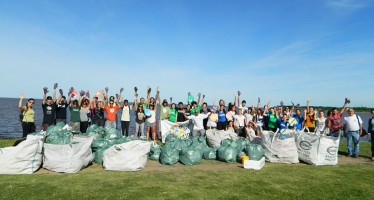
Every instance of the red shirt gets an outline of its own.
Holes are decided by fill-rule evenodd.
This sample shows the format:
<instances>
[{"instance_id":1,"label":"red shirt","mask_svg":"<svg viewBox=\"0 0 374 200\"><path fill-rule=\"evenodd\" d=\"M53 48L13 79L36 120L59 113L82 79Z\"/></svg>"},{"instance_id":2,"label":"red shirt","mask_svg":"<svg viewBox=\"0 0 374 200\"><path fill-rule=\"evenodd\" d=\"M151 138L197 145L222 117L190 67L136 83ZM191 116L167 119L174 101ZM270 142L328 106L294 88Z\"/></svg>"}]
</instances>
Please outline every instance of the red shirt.
<instances>
[{"instance_id":1,"label":"red shirt","mask_svg":"<svg viewBox=\"0 0 374 200\"><path fill-rule=\"evenodd\" d=\"M120 107L118 106L111 107L109 106L104 106L104 110L105 110L107 114L106 116L107 120L111 121L115 121L116 119L116 113L118 109L119 111Z\"/></svg>"},{"instance_id":2,"label":"red shirt","mask_svg":"<svg viewBox=\"0 0 374 200\"><path fill-rule=\"evenodd\" d=\"M329 120L331 131L334 132L338 130L341 126L341 117L342 115L340 114L336 114L338 115L330 116L327 118Z\"/></svg>"}]
</instances>

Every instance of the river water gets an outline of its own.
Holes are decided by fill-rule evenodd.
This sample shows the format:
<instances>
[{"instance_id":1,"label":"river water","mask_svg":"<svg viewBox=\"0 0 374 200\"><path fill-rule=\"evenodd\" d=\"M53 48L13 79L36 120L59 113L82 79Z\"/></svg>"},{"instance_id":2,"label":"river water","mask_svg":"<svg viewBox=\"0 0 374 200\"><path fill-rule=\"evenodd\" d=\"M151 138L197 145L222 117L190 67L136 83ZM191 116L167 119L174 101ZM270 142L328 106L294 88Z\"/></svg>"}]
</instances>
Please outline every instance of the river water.
<instances>
[{"instance_id":1,"label":"river water","mask_svg":"<svg viewBox=\"0 0 374 200\"><path fill-rule=\"evenodd\" d=\"M19 99L13 98L0 98L0 138L17 138L22 136L22 131L21 122L19 122L18 117L20 113L18 106ZM41 104L43 100L37 99L34 104L35 118L35 123L38 131L40 131L43 115ZM371 115L367 112L363 113L357 113L362 117L364 124L364 128L367 129L368 125L368 121ZM135 120L134 122L135 116L133 111L131 114L130 131L129 129L130 134L135 132ZM120 130L120 121L121 111L118 111L117 115L118 117L118 124L117 126ZM69 122L70 115L68 110L67 116ZM365 136L362 140L369 140ZM23 104L25 104L27 100L25 98Z\"/></svg>"}]
</instances>

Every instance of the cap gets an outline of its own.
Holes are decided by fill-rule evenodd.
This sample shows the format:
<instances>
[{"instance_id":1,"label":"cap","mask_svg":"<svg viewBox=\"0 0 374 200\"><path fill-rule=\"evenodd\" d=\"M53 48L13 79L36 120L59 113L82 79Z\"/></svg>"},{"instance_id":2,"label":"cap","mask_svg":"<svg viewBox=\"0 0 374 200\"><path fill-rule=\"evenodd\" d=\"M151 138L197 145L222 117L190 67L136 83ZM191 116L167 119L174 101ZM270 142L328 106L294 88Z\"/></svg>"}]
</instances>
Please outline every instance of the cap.
<instances>
[{"instance_id":1,"label":"cap","mask_svg":"<svg viewBox=\"0 0 374 200\"><path fill-rule=\"evenodd\" d=\"M52 97L51 96L47 96L46 100L47 99L48 100L52 100Z\"/></svg>"}]
</instances>

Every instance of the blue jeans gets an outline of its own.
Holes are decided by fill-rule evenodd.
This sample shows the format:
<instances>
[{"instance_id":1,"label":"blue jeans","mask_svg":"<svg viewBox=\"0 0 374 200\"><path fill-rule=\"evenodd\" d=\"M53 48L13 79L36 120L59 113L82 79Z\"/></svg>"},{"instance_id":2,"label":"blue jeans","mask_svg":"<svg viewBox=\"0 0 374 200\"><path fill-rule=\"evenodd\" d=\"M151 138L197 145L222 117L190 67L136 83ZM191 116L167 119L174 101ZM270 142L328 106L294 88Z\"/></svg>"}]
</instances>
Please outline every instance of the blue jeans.
<instances>
[{"instance_id":1,"label":"blue jeans","mask_svg":"<svg viewBox=\"0 0 374 200\"><path fill-rule=\"evenodd\" d=\"M351 157L353 155L358 156L359 154L359 143L360 135L359 131L350 131L347 133L348 147L348 152ZM352 141L354 143L354 147L352 150Z\"/></svg>"}]
</instances>

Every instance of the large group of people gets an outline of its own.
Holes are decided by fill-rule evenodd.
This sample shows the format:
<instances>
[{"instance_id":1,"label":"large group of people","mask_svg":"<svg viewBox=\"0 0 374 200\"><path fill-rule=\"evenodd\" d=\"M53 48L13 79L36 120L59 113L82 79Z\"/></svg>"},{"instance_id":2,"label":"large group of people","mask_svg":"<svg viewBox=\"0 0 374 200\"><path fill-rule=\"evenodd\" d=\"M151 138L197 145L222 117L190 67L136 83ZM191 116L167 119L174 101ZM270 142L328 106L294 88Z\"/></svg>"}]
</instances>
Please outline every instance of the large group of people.
<instances>
[{"instance_id":1,"label":"large group of people","mask_svg":"<svg viewBox=\"0 0 374 200\"><path fill-rule=\"evenodd\" d=\"M348 155L356 158L359 154L359 140L363 130L363 123L361 117L355 114L352 108L348 108L348 116L342 116L351 100L346 98L342 109L334 108L328 111L326 117L324 110L318 110L310 105L311 99L307 100L305 109L301 108L299 104L287 106L282 102L276 106L271 106L271 101L262 107L260 98L258 98L257 107L253 103L248 107L245 100L240 101L241 94L239 90L234 96L234 101L227 104L222 98L217 104L208 109L208 104L204 101L205 95L198 94L198 101L189 98L185 105L183 102L173 103L171 96L169 103L167 99L161 100L159 88L157 86L155 97L151 97L151 87L147 88L146 98L138 98L137 88L135 87L133 104L129 106L129 100L122 98L123 88L114 96L108 96L109 89L99 90L91 99L89 91L83 91L77 92L72 86L65 97L62 89L58 89L60 96L56 99L57 82L53 87L52 96L46 96L49 92L47 87L43 88L44 95L42 100L43 118L41 129L45 130L50 126L59 122L67 123L67 108L70 112L70 119L68 123L72 128L72 133L85 133L89 125L94 124L101 126L117 128L118 121L117 114L118 109L122 111L120 118L121 129L124 136L129 136L130 123L135 123L135 131L132 135L154 140L161 139L160 127L161 121L166 120L174 123L187 122L192 137L204 135L206 130L211 129L233 131L243 137L259 137L262 130L268 130L281 133L287 129L294 129L300 131L314 132L333 137L339 137L344 133L348 141ZM19 103L24 138L30 133L35 132L34 113L33 106L36 99L30 98L24 106L22 103L25 96L21 96ZM371 134L372 144L374 141L374 110L372 110L368 130ZM372 145L373 161L374 161L374 149ZM135 119L131 119L132 113ZM156 112L159 106L159 113Z\"/></svg>"}]
</instances>

